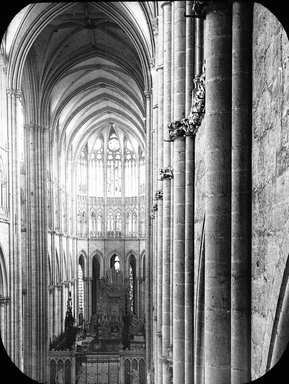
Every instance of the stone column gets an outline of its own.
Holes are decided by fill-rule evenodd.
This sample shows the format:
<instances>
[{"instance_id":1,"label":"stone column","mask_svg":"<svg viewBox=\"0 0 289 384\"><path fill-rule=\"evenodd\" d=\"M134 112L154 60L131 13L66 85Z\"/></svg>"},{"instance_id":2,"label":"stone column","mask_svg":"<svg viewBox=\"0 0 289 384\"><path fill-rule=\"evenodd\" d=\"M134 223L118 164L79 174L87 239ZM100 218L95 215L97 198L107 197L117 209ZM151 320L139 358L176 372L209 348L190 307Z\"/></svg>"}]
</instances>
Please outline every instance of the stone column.
<instances>
[{"instance_id":1,"label":"stone column","mask_svg":"<svg viewBox=\"0 0 289 384\"><path fill-rule=\"evenodd\" d=\"M33 331L29 340L28 352L30 360L30 367L31 371L27 374L37 381L42 382L46 381L47 367L48 335L48 273L47 220L47 169L48 135L48 129L37 124L31 124L25 126L26 135L27 163L26 173L27 177L27 202L28 206L27 213L27 245L29 250L28 271L28 287L27 292L28 308L28 332Z\"/></svg>"},{"instance_id":2,"label":"stone column","mask_svg":"<svg viewBox=\"0 0 289 384\"><path fill-rule=\"evenodd\" d=\"M194 70L195 76L200 75L202 71L204 50L204 23L202 18L201 17L197 17L195 23L195 72Z\"/></svg>"},{"instance_id":3,"label":"stone column","mask_svg":"<svg viewBox=\"0 0 289 384\"><path fill-rule=\"evenodd\" d=\"M231 384L250 382L250 366L251 356L250 352L251 338L251 163L252 89L252 18L253 9L251 2L233 2L232 58L232 275L231 279L232 299L232 328Z\"/></svg>"},{"instance_id":4,"label":"stone column","mask_svg":"<svg viewBox=\"0 0 289 384\"><path fill-rule=\"evenodd\" d=\"M171 19L172 13L170 1L164 1L161 5L163 11L164 61L164 83L163 92L164 96L163 109L163 163L164 167L161 171L161 175L163 192L163 254L162 267L163 273L162 288L163 292L162 301L162 354L163 358L167 358L170 341L170 286L171 282L170 277L170 260L171 246L170 248L171 235L170 231L171 225L171 180L173 176L171 165L171 144L167 127L171 119L171 42ZM163 384L169 384L171 379L167 362L163 367Z\"/></svg>"},{"instance_id":5,"label":"stone column","mask_svg":"<svg viewBox=\"0 0 289 384\"><path fill-rule=\"evenodd\" d=\"M184 383L191 384L194 382L194 329L194 173L195 151L195 135L188 131L186 135L185 144L185 378ZM192 96L194 73L194 44L195 46L194 35L195 19L187 16L186 21L186 107L185 116L189 115L192 103ZM192 1L186 1L186 15L192 15Z\"/></svg>"},{"instance_id":6,"label":"stone column","mask_svg":"<svg viewBox=\"0 0 289 384\"><path fill-rule=\"evenodd\" d=\"M175 122L171 131L170 137L173 141L173 155L174 159L173 163L174 173L174 190L173 203L174 207L173 220L173 344L173 380L175 384L184 384L185 358L185 353L184 345L185 341L184 300L185 288L184 290L185 278L185 141L183 128L179 125L181 120L185 117L185 75L186 63L185 59L186 41L185 17L186 5L185 1L173 2L174 24L174 32L173 37L174 45L173 68L173 118Z\"/></svg>"},{"instance_id":7,"label":"stone column","mask_svg":"<svg viewBox=\"0 0 289 384\"><path fill-rule=\"evenodd\" d=\"M152 215L151 213L152 223L152 300L153 306L152 310L153 332L153 337L152 341L153 345L153 357L155 381L158 376L158 371L157 342L157 338L156 334L157 330L157 265L156 261L158 245L157 238L157 222L158 218L157 213L157 205L154 199L154 194L152 194L151 201ZM158 150L158 104L155 103L152 111L153 129L152 152L152 175L151 188L154 193L157 189L157 174L158 164L157 160ZM157 100L157 87L153 85L153 93L152 97L153 101ZM154 79L156 82L156 77ZM158 84L154 82L153 84Z\"/></svg>"},{"instance_id":8,"label":"stone column","mask_svg":"<svg viewBox=\"0 0 289 384\"><path fill-rule=\"evenodd\" d=\"M9 250L10 254L9 261L9 269L10 275L8 292L11 298L9 326L10 331L7 336L7 351L13 362L21 369L22 367L22 276L21 229L21 215L20 192L20 160L19 156L20 150L20 130L24 128L20 126L21 102L21 92L17 90L7 90L7 116L9 143L9 181L8 185L9 191L9 213L10 219L9 242Z\"/></svg>"},{"instance_id":9,"label":"stone column","mask_svg":"<svg viewBox=\"0 0 289 384\"><path fill-rule=\"evenodd\" d=\"M158 90L157 94L158 106L158 120L157 124L158 138L158 148L157 171L155 176L157 179L157 190L155 194L155 198L157 201L158 206L157 217L157 240L158 244L157 251L157 337L157 358L159 362L158 367L157 383L162 384L163 374L163 365L161 361L162 351L162 285L163 273L162 269L163 247L163 201L162 182L159 177L159 171L163 166L163 107L164 99L163 90L164 84L163 61L163 16L161 11L158 20L157 57L157 66L156 66Z\"/></svg>"},{"instance_id":10,"label":"stone column","mask_svg":"<svg viewBox=\"0 0 289 384\"><path fill-rule=\"evenodd\" d=\"M206 187L205 258L205 383L230 383L231 377L230 373L231 359L231 146L232 142L231 131L231 122L232 54L232 11L230 2L217 2L207 8L205 37L206 79L206 151L205 155Z\"/></svg>"},{"instance_id":11,"label":"stone column","mask_svg":"<svg viewBox=\"0 0 289 384\"><path fill-rule=\"evenodd\" d=\"M152 307L151 309L152 298L152 226L150 214L151 214L151 207L152 195L151 191L152 187L152 145L151 138L152 134L151 113L151 93L147 91L145 92L146 110L146 165L147 163L146 172L146 213L147 211L145 226L146 230L145 255L145 319L146 341L146 363L147 371L151 370L152 364Z\"/></svg>"}]
</instances>

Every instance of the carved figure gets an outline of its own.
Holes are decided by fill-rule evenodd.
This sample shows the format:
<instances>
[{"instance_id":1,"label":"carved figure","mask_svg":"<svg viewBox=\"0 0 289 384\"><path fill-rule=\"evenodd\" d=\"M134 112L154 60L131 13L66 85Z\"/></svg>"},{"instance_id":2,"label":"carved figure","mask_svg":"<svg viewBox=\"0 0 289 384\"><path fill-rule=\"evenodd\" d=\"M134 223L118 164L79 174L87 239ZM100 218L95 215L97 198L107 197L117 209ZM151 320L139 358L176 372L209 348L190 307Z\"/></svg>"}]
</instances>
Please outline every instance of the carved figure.
<instances>
[{"instance_id":1,"label":"carved figure","mask_svg":"<svg viewBox=\"0 0 289 384\"><path fill-rule=\"evenodd\" d=\"M111 269L107 271L106 276L108 283L113 284L122 284L123 282L123 273L121 271L117 270L113 267Z\"/></svg>"},{"instance_id":2,"label":"carved figure","mask_svg":"<svg viewBox=\"0 0 289 384\"><path fill-rule=\"evenodd\" d=\"M63 368L60 368L57 372L56 376L55 377L55 383L58 384L64 384L64 377Z\"/></svg>"},{"instance_id":3,"label":"carved figure","mask_svg":"<svg viewBox=\"0 0 289 384\"><path fill-rule=\"evenodd\" d=\"M132 378L132 384L139 384L139 373L137 369L133 369L133 370L129 372L129 374Z\"/></svg>"}]
</instances>

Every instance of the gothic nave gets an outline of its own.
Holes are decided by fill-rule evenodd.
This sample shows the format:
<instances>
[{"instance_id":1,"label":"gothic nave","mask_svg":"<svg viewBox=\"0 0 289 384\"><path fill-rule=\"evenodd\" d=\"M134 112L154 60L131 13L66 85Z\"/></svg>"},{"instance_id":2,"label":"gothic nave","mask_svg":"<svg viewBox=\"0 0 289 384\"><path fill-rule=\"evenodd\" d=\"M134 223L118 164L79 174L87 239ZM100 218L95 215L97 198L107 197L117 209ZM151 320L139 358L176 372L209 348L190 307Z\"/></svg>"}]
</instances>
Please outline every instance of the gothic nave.
<instances>
[{"instance_id":1,"label":"gothic nave","mask_svg":"<svg viewBox=\"0 0 289 384\"><path fill-rule=\"evenodd\" d=\"M1 34L0 58L0 329L4 356L1 365L14 382L11 360L17 373L14 380L50 384L240 384L266 378L271 382L274 370L283 363L289 335L289 43L285 27L264 2L224 0L189 1L98 2L40 2L24 4L12 13Z\"/></svg>"}]
</instances>

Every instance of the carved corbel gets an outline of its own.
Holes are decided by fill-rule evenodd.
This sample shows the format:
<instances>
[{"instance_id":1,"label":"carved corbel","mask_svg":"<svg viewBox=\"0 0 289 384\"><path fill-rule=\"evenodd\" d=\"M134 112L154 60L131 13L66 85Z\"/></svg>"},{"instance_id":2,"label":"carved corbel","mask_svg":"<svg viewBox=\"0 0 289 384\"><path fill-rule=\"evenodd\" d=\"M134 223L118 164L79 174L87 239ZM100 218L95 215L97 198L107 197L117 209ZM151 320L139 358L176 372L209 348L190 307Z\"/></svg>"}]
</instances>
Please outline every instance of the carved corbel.
<instances>
[{"instance_id":1,"label":"carved corbel","mask_svg":"<svg viewBox=\"0 0 289 384\"><path fill-rule=\"evenodd\" d=\"M175 139L179 137L183 137L185 134L185 128L182 120L180 121L174 121L170 123L168 123L169 135L170 141L174 141Z\"/></svg>"},{"instance_id":2,"label":"carved corbel","mask_svg":"<svg viewBox=\"0 0 289 384\"><path fill-rule=\"evenodd\" d=\"M159 172L160 178L159 180L162 180L168 178L168 179L172 179L174 177L173 174L173 168L169 167L165 168L161 168Z\"/></svg>"},{"instance_id":3,"label":"carved corbel","mask_svg":"<svg viewBox=\"0 0 289 384\"><path fill-rule=\"evenodd\" d=\"M155 192L155 198L156 200L163 199L163 190L159 190Z\"/></svg>"},{"instance_id":4,"label":"carved corbel","mask_svg":"<svg viewBox=\"0 0 289 384\"><path fill-rule=\"evenodd\" d=\"M185 128L186 135L190 135L195 136L200 126L205 113L205 66L203 66L203 70L202 74L195 77L194 81L195 85L195 89L194 96L192 100L192 105L190 113L188 117L183 119L182 122Z\"/></svg>"}]
</instances>

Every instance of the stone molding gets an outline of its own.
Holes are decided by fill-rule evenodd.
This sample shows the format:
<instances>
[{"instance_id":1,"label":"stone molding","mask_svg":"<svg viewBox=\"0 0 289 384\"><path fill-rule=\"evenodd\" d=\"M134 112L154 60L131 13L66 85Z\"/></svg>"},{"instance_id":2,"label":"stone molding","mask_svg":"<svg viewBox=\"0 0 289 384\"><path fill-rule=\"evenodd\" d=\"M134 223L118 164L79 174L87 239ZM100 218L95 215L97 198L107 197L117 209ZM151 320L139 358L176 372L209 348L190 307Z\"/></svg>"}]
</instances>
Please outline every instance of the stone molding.
<instances>
[{"instance_id":1,"label":"stone molding","mask_svg":"<svg viewBox=\"0 0 289 384\"><path fill-rule=\"evenodd\" d=\"M8 96L13 96L19 99L20 101L22 98L22 92L21 90L13 89L7 89L6 92Z\"/></svg>"},{"instance_id":2,"label":"stone molding","mask_svg":"<svg viewBox=\"0 0 289 384\"><path fill-rule=\"evenodd\" d=\"M9 305L11 301L11 298L7 296L6 297L0 296L0 307L3 307Z\"/></svg>"}]
</instances>

